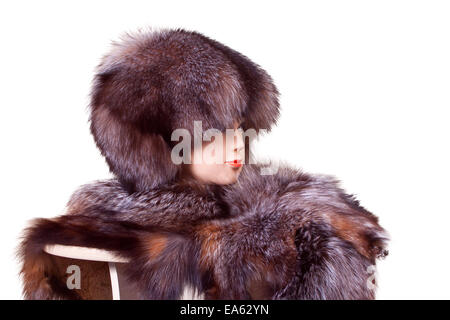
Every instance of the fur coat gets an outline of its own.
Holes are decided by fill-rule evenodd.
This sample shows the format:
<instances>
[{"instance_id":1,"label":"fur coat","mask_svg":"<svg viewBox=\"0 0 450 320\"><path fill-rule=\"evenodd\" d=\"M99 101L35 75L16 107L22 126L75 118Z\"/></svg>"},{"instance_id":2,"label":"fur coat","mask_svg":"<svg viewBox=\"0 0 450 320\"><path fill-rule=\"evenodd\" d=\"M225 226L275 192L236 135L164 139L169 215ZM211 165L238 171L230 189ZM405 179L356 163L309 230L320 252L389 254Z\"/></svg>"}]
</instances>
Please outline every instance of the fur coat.
<instances>
[{"instance_id":1,"label":"fur coat","mask_svg":"<svg viewBox=\"0 0 450 320\"><path fill-rule=\"evenodd\" d=\"M226 186L173 184L165 188L130 194L114 179L96 182L83 186L73 194L68 204L66 214L53 219L37 219L26 231L20 252L23 263L24 294L27 299L82 299L64 286L54 274L52 261L43 249L46 244L63 244L99 248L113 251L133 262L127 264L125 271L130 281L136 284L140 297L144 299L178 299L185 284L189 285L209 299L374 299L373 287L369 285L370 269L379 257L385 256L386 234L377 222L377 218L341 189L334 178L327 176L314 176L286 166L281 167L275 175L261 175L257 165L245 165L237 184Z\"/></svg>"}]
</instances>

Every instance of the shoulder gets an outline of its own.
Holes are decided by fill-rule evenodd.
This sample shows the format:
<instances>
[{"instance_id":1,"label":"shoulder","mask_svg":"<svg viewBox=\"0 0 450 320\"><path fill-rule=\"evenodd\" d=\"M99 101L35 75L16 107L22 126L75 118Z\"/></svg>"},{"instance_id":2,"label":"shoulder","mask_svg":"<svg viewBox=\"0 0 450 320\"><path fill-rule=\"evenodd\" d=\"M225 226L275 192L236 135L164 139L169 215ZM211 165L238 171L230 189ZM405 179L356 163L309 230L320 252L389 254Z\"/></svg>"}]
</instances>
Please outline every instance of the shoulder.
<instances>
[{"instance_id":1,"label":"shoulder","mask_svg":"<svg viewBox=\"0 0 450 320\"><path fill-rule=\"evenodd\" d=\"M326 175L318 175L310 174L298 168L285 164L276 166L272 165L275 169L267 170L267 166L263 166L258 164L251 164L244 167L237 183L224 187L224 193L226 198L232 208L237 207L244 208L256 206L265 203L277 204L288 209L295 209L295 207L303 209L314 210L321 206L326 205L345 206L345 201L354 202L354 199L350 196L345 195L345 192L340 188L338 180L332 176Z\"/></svg>"},{"instance_id":2,"label":"shoulder","mask_svg":"<svg viewBox=\"0 0 450 320\"><path fill-rule=\"evenodd\" d=\"M328 228L340 239L349 243L361 254L372 261L387 254L386 247L388 236L386 232L379 224L378 217L361 205L354 195L346 193L340 185L340 181L334 177L329 175L309 174L297 168L284 164L277 167L277 171L269 175L262 174L261 165L247 165L243 171L237 184L227 187L226 198L234 215L240 215L248 213L274 221L284 228L288 225L294 229L307 231L302 227L309 223L323 225Z\"/></svg>"},{"instance_id":3,"label":"shoulder","mask_svg":"<svg viewBox=\"0 0 450 320\"><path fill-rule=\"evenodd\" d=\"M214 190L210 188L202 188L184 184L174 183L143 191L130 193L115 179L109 179L95 182L81 186L72 195L66 207L66 215L85 215L97 217L102 217L119 221L126 221L148 226L151 225L166 228L179 229L204 219L221 217L224 212L223 208L218 204Z\"/></svg>"}]
</instances>

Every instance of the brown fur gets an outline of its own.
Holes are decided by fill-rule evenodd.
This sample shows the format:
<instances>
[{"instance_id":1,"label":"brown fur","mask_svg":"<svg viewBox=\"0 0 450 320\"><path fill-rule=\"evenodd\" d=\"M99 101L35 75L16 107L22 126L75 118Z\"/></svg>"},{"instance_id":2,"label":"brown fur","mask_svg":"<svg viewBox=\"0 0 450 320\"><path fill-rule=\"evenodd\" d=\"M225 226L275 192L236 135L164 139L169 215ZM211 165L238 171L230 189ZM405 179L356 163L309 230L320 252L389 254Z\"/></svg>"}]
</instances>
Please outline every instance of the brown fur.
<instances>
[{"instance_id":1,"label":"brown fur","mask_svg":"<svg viewBox=\"0 0 450 320\"><path fill-rule=\"evenodd\" d=\"M39 219L27 232L21 247L21 256L23 260L24 291L27 298L73 298L70 290L64 289L64 283L53 282L54 267L42 251L45 244L57 243L93 247L110 250L133 261L124 267L130 281L136 284L141 298L156 299L175 299L180 296L183 286L188 283L211 299L372 299L375 293L367 287L367 267L375 263L376 258L385 255L386 235L374 216L341 190L334 179L323 176L312 176L288 167L283 167L274 176L260 176L258 166L246 165L237 184L223 187L211 186L198 189L178 189L176 185L131 195L115 180L101 181L81 187L69 202L69 214L52 220Z\"/></svg>"}]
</instances>

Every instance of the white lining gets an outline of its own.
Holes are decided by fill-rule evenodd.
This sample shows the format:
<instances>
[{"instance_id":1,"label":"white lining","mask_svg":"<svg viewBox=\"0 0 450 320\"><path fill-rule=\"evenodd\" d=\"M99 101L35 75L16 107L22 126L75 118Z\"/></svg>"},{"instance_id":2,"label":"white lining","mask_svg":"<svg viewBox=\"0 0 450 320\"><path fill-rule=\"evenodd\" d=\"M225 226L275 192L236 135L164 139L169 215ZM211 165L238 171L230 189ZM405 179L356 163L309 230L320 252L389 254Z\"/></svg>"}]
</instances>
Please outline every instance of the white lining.
<instances>
[{"instance_id":1,"label":"white lining","mask_svg":"<svg viewBox=\"0 0 450 320\"><path fill-rule=\"evenodd\" d=\"M55 244L57 245L45 245L44 251L50 254L63 257L75 259L96 261L109 262L120 262L124 263L129 262L128 259L116 256L115 254L109 251L104 250L95 248L82 247L78 246L61 245Z\"/></svg>"}]
</instances>

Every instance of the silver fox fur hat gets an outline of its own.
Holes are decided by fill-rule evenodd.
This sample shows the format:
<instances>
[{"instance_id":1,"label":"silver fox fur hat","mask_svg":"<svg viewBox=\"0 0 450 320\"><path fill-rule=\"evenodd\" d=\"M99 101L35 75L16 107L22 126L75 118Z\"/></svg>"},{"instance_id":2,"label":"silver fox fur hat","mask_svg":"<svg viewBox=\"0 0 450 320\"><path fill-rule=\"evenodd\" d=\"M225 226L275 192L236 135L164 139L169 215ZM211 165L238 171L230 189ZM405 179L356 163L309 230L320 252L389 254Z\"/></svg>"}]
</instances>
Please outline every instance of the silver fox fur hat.
<instances>
[{"instance_id":1,"label":"silver fox fur hat","mask_svg":"<svg viewBox=\"0 0 450 320\"><path fill-rule=\"evenodd\" d=\"M171 161L170 155L174 142L170 140L172 131L178 128L187 129L192 134L194 121L202 121L202 129L216 128L222 131L228 128L233 128L233 121L240 121L244 130L249 128L269 130L279 117L279 93L269 74L258 65L242 54L200 33L179 28L154 30L125 35L121 41L113 43L113 49L104 56L96 71L91 94L90 117L91 130L97 145L105 157L110 169L130 192L147 190L174 180L180 168Z\"/></svg>"}]
</instances>

